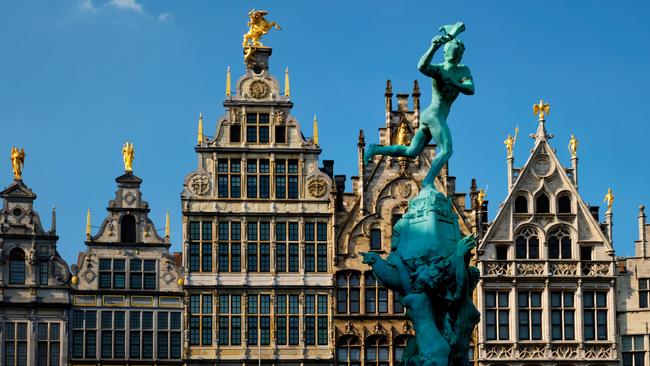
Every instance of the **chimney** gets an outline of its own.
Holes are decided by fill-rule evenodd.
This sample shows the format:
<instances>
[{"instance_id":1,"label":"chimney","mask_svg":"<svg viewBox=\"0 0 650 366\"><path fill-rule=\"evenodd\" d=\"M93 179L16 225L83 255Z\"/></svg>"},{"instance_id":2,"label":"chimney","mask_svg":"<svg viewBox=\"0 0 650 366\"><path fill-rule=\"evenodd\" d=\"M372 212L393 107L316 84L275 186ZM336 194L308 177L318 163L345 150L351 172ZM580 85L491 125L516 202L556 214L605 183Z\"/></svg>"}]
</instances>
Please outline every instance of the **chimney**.
<instances>
[{"instance_id":1,"label":"chimney","mask_svg":"<svg viewBox=\"0 0 650 366\"><path fill-rule=\"evenodd\" d=\"M323 160L323 166L322 171L326 173L330 178L333 178L334 166L334 160Z\"/></svg>"},{"instance_id":2,"label":"chimney","mask_svg":"<svg viewBox=\"0 0 650 366\"><path fill-rule=\"evenodd\" d=\"M599 206L589 206L589 209L590 213L595 220L599 223L600 223L599 214Z\"/></svg>"},{"instance_id":3,"label":"chimney","mask_svg":"<svg viewBox=\"0 0 650 366\"><path fill-rule=\"evenodd\" d=\"M336 192L336 205L337 209L343 209L342 205L343 201L343 193L344 195L346 176L344 175L336 175L334 177Z\"/></svg>"},{"instance_id":4,"label":"chimney","mask_svg":"<svg viewBox=\"0 0 650 366\"><path fill-rule=\"evenodd\" d=\"M409 94L397 94L398 107L398 111L401 112L407 112L408 110L408 102Z\"/></svg>"}]
</instances>

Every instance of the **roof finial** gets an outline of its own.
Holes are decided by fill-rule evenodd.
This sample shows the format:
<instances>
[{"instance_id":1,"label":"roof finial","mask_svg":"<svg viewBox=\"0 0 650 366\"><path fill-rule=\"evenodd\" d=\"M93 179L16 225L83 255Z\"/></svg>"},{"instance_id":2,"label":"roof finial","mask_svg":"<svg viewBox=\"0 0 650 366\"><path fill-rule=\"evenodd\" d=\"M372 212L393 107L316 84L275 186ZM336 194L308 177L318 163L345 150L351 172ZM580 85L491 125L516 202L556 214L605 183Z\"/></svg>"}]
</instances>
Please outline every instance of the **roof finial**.
<instances>
[{"instance_id":1,"label":"roof finial","mask_svg":"<svg viewBox=\"0 0 650 366\"><path fill-rule=\"evenodd\" d=\"M551 114L550 113L550 107L549 103L545 103L540 98L540 100L539 104L537 104L533 105L533 113L539 116L539 120L541 121L545 120L545 115Z\"/></svg>"},{"instance_id":2,"label":"roof finial","mask_svg":"<svg viewBox=\"0 0 650 366\"><path fill-rule=\"evenodd\" d=\"M313 140L316 145L320 144L319 143L318 128L318 123L316 115L314 115L313 126Z\"/></svg>"},{"instance_id":3,"label":"roof finial","mask_svg":"<svg viewBox=\"0 0 650 366\"><path fill-rule=\"evenodd\" d=\"M166 213L165 228L165 239L168 241L170 237L170 216L169 211L168 209Z\"/></svg>"},{"instance_id":4,"label":"roof finial","mask_svg":"<svg viewBox=\"0 0 650 366\"><path fill-rule=\"evenodd\" d=\"M86 236L86 240L89 241L91 237L91 214L90 209L89 207L87 211L86 226L86 230L85 228Z\"/></svg>"},{"instance_id":5,"label":"roof finial","mask_svg":"<svg viewBox=\"0 0 650 366\"><path fill-rule=\"evenodd\" d=\"M11 152L10 159L12 164L12 168L15 180L22 180L22 170L24 165L25 155L23 147L19 149L16 147L12 147Z\"/></svg>"},{"instance_id":6,"label":"roof finial","mask_svg":"<svg viewBox=\"0 0 650 366\"><path fill-rule=\"evenodd\" d=\"M122 151L124 164L124 168L126 173L132 173L133 169L134 151L133 143L126 142L123 146Z\"/></svg>"},{"instance_id":7,"label":"roof finial","mask_svg":"<svg viewBox=\"0 0 650 366\"><path fill-rule=\"evenodd\" d=\"M290 83L288 67L287 67L285 71L285 89L284 91L285 97L290 97Z\"/></svg>"},{"instance_id":8,"label":"roof finial","mask_svg":"<svg viewBox=\"0 0 650 366\"><path fill-rule=\"evenodd\" d=\"M227 97L231 96L231 78L230 69L229 65L227 69L226 82L226 95Z\"/></svg>"},{"instance_id":9,"label":"roof finial","mask_svg":"<svg viewBox=\"0 0 650 366\"><path fill-rule=\"evenodd\" d=\"M197 142L199 146L200 145L203 143L203 128L202 113L200 113L198 123Z\"/></svg>"}]
</instances>

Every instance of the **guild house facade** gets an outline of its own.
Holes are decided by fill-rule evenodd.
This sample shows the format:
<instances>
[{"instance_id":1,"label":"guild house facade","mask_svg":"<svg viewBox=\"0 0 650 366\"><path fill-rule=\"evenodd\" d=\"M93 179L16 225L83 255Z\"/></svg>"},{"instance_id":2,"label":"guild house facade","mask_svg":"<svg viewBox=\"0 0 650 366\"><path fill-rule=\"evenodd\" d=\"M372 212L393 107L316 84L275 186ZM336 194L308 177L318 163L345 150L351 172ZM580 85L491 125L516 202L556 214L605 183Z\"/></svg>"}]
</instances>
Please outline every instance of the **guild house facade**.
<instances>
[{"instance_id":1,"label":"guild house facade","mask_svg":"<svg viewBox=\"0 0 650 366\"><path fill-rule=\"evenodd\" d=\"M292 115L288 71L285 72L284 92L269 65L272 48L260 47L246 61L246 72L234 84L232 91L228 72L224 114L218 118L214 136L203 135L203 118L199 120L198 142L195 148L198 159L197 168L186 176L181 199L183 218L183 264L186 271L185 298L185 357L188 365L236 365L280 362L284 365L331 364L334 349L333 324L334 200L331 162L320 168L317 126L314 120L314 138L304 139L298 120Z\"/></svg>"},{"instance_id":2,"label":"guild house facade","mask_svg":"<svg viewBox=\"0 0 650 366\"><path fill-rule=\"evenodd\" d=\"M91 224L90 209L87 216L85 251L79 254L78 264L72 267L71 291L72 309L68 324L70 365L180 365L183 354L183 272L180 261L180 254L174 255L169 252L169 223L167 218L164 237L159 235L155 225L148 216L150 209L140 190L142 180L132 173L133 145L125 147L126 173L116 178L117 188L114 199L109 201L106 214L97 232L93 234Z\"/></svg>"},{"instance_id":3,"label":"guild house facade","mask_svg":"<svg viewBox=\"0 0 650 366\"><path fill-rule=\"evenodd\" d=\"M272 74L271 49L259 43L259 37L275 25L259 11L250 13L251 25L244 47L245 74L232 82L228 70L223 112L208 125L200 114L195 151L198 165L182 179L182 253L170 253L169 218L162 235L149 217L150 209L141 192L142 179L133 174L133 144L123 146L125 173L116 178L117 190L99 226L94 228L88 211L85 248L70 270L57 252L56 220L53 209L51 228L46 231L33 207L36 196L22 181L23 150L12 149L13 182L0 193L0 358L4 366L104 365L278 365L399 366L407 343L415 333L397 296L378 283L361 257L362 252L390 253L393 224L405 213L408 200L417 195L436 148L431 144L415 159L377 157L365 167L362 161L367 137L360 131L357 141L357 170L347 193L345 175L334 175L334 161L319 162L318 124L314 117L312 137L306 138L293 111L288 69L282 82ZM635 256L617 259L612 246L613 193L608 191L603 218L598 207L588 205L578 192L578 141L572 136L569 146L570 166L563 166L545 128L549 105L542 102L533 107L538 116L530 155L522 167L514 167L513 147L517 136L506 139L507 192L493 220L488 220L486 196L473 179L468 194L456 192L455 179L446 165L436 180L436 188L450 197L463 235L477 234L478 244L473 261L482 274L473 299L482 316L472 340L470 359L477 365L549 366L554 365L598 365L649 366L650 280L650 227L640 207ZM411 94L394 94L389 80L385 90L385 120L379 127L379 144L408 144L419 124L420 90L416 81Z\"/></svg>"}]
</instances>

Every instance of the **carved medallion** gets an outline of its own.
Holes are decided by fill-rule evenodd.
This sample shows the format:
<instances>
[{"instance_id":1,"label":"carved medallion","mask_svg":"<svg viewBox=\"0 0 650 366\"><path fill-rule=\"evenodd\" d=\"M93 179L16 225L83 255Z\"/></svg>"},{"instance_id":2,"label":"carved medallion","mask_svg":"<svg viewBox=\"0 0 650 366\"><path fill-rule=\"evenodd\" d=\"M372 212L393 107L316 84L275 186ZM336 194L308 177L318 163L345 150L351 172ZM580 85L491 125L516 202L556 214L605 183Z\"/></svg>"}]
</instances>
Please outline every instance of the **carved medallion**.
<instances>
[{"instance_id":1,"label":"carved medallion","mask_svg":"<svg viewBox=\"0 0 650 366\"><path fill-rule=\"evenodd\" d=\"M551 165L551 164L548 158L544 157L540 157L535 161L534 166L534 172L539 176L545 176L549 173Z\"/></svg>"},{"instance_id":2,"label":"carved medallion","mask_svg":"<svg viewBox=\"0 0 650 366\"><path fill-rule=\"evenodd\" d=\"M412 188L410 184L405 182L403 182L397 186L397 193L401 198L405 198L411 195Z\"/></svg>"},{"instance_id":3,"label":"carved medallion","mask_svg":"<svg viewBox=\"0 0 650 366\"><path fill-rule=\"evenodd\" d=\"M314 197L319 198L325 195L327 186L327 183L323 177L319 176L313 178L311 178L308 183L308 187L310 195Z\"/></svg>"},{"instance_id":4,"label":"carved medallion","mask_svg":"<svg viewBox=\"0 0 650 366\"><path fill-rule=\"evenodd\" d=\"M256 99L261 99L267 96L269 92L269 88L267 84L264 82L260 80L255 80L250 84L249 88L249 92L252 97Z\"/></svg>"},{"instance_id":5,"label":"carved medallion","mask_svg":"<svg viewBox=\"0 0 650 366\"><path fill-rule=\"evenodd\" d=\"M190 189L193 194L198 195L203 195L207 193L209 189L209 177L204 174L197 174L190 178L189 185Z\"/></svg>"},{"instance_id":6,"label":"carved medallion","mask_svg":"<svg viewBox=\"0 0 650 366\"><path fill-rule=\"evenodd\" d=\"M132 205L135 201L136 199L135 195L131 192L127 192L123 197L125 201L128 205Z\"/></svg>"}]
</instances>

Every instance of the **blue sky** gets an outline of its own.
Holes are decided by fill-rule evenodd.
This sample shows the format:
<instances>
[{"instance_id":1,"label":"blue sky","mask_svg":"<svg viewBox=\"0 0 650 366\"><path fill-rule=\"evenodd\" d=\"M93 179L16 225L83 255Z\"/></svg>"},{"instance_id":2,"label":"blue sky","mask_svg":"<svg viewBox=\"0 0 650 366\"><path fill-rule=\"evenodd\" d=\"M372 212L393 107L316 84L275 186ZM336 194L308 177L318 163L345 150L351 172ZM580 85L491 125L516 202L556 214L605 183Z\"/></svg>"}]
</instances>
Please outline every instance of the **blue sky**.
<instances>
[{"instance_id":1,"label":"blue sky","mask_svg":"<svg viewBox=\"0 0 650 366\"><path fill-rule=\"evenodd\" d=\"M618 255L631 255L636 237L638 205L650 203L646 188L650 173L646 143L649 132L646 89L650 78L650 52L647 46L650 9L646 2L547 1L542 4L522 1L428 1L424 2L380 1L271 1L74 0L64 1L0 0L0 155L6 156L0 174L0 185L7 186L12 180L9 158L10 146L24 146L27 156L23 180L38 194L37 206L46 227L50 227L50 207L57 206L60 253L72 264L83 247L86 208L93 211L93 227L101 224L108 201L114 197L115 178L123 173L120 149L125 140L135 142L134 172L144 180L142 190L150 205L152 218L162 231L166 209L171 210L173 250L180 250L180 193L184 176L195 168L196 123L199 112L204 112L204 132L212 136L223 110L225 71L230 64L234 80L243 73L241 41L250 8L270 10L269 18L284 27L265 37L265 43L274 48L270 71L281 77L285 67L290 67L294 114L302 122L304 135L310 136L312 115L318 114L322 159L335 159L335 174L356 175L356 139L359 128L365 129L368 143L378 141L377 128L383 124L385 79L392 79L394 92L410 92L414 78L421 82L423 105L431 100L427 80L416 70L416 63L440 25L463 20L468 28L462 36L467 48L464 59L475 77L476 95L459 97L448 119L454 138L454 154L450 165L459 191L467 191L472 177L488 190L491 218L506 194L505 136L520 125L515 164L523 164L533 143L526 137L537 125L530 106L542 97L552 103L547 129L556 136L551 142L563 163L570 165L566 145L572 132L580 139L580 194L591 205L600 205L608 187L615 189L614 244Z\"/></svg>"}]
</instances>

